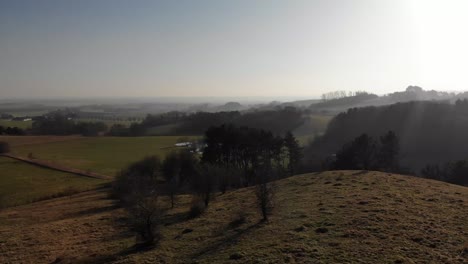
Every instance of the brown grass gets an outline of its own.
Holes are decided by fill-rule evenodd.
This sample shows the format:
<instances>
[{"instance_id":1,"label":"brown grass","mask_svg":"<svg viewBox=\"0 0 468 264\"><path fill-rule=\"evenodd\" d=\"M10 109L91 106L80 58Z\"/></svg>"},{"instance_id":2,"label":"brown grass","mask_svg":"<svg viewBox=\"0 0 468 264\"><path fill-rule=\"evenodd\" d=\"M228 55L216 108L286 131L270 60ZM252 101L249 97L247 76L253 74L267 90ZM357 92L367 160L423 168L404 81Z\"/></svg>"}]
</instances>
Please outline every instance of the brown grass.
<instances>
[{"instance_id":1,"label":"brown grass","mask_svg":"<svg viewBox=\"0 0 468 264\"><path fill-rule=\"evenodd\" d=\"M361 263L467 263L468 257L465 252L468 239L468 227L466 223L468 216L468 188L435 181L375 172L361 173L350 171L339 171L296 176L278 182L275 211L268 223L260 223L261 217L255 208L253 188L247 188L219 195L199 218L189 219L188 214L191 200L190 196L180 196L174 210L168 212L162 232L163 238L159 247L146 250L133 250L135 237L122 223L123 211L113 206L113 201L109 200L105 191L94 191L9 209L0 213L0 263L49 263L53 261L87 263L111 262L116 263ZM232 223L238 216L241 210L243 219L234 225Z\"/></svg>"}]
</instances>

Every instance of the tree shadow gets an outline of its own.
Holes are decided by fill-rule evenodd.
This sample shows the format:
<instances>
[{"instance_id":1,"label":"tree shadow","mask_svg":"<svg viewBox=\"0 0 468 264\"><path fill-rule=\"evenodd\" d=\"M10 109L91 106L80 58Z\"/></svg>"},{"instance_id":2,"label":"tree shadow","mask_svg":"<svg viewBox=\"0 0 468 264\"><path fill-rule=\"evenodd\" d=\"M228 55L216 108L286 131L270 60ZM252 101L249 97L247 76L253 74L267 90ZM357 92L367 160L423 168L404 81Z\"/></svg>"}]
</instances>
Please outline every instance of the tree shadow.
<instances>
[{"instance_id":1,"label":"tree shadow","mask_svg":"<svg viewBox=\"0 0 468 264\"><path fill-rule=\"evenodd\" d=\"M154 245L151 245L137 244L129 248L125 249L124 249L114 254L101 255L97 256L89 257L78 260L74 263L80 264L91 263L101 264L102 263L107 263L115 261L119 259L120 258L132 255L138 253L140 253L152 250L156 248L158 244Z\"/></svg>"},{"instance_id":2,"label":"tree shadow","mask_svg":"<svg viewBox=\"0 0 468 264\"><path fill-rule=\"evenodd\" d=\"M235 230L238 232L236 233L231 235L223 238L220 240L202 249L195 253L191 256L191 259L195 259L209 253L218 251L220 248L231 245L236 244L241 237L250 233L254 230L266 224L267 222L262 220L244 229L240 230Z\"/></svg>"},{"instance_id":3,"label":"tree shadow","mask_svg":"<svg viewBox=\"0 0 468 264\"><path fill-rule=\"evenodd\" d=\"M190 220L190 217L189 212L179 212L181 213L177 213L169 215L164 216L162 220L164 226L168 226L173 225L184 222Z\"/></svg>"},{"instance_id":4,"label":"tree shadow","mask_svg":"<svg viewBox=\"0 0 468 264\"><path fill-rule=\"evenodd\" d=\"M370 171L367 170L361 170L361 171L353 173L352 176L353 174L353 176L366 174Z\"/></svg>"},{"instance_id":5,"label":"tree shadow","mask_svg":"<svg viewBox=\"0 0 468 264\"><path fill-rule=\"evenodd\" d=\"M105 206L101 207L96 207L87 209L74 213L69 216L73 217L77 217L89 215L102 213L114 210L120 208L118 205L114 204L114 205Z\"/></svg>"}]
</instances>

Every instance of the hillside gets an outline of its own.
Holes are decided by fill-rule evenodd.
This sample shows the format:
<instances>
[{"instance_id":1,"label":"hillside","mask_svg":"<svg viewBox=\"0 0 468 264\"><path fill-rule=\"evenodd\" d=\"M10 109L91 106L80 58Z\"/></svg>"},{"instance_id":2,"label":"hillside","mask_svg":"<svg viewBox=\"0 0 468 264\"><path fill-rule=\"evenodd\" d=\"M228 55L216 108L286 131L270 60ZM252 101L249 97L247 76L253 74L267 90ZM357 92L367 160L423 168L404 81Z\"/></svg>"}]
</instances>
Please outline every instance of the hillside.
<instances>
[{"instance_id":1,"label":"hillside","mask_svg":"<svg viewBox=\"0 0 468 264\"><path fill-rule=\"evenodd\" d=\"M468 259L468 228L466 221L468 214L468 188L430 180L377 172L337 171L295 176L277 182L276 209L269 223L259 223L260 218L253 205L254 194L251 187L218 195L205 214L193 220L187 220L186 215L190 201L189 196L180 196L175 209L169 212L162 230L163 238L159 247L151 250L136 252L131 250L135 237L124 227L122 210L115 207L104 190L86 192L68 197L49 200L0 211L0 263L90 263L109 262L118 263L323 263L466 263ZM246 213L246 222L235 226L231 223L242 212Z\"/></svg>"}]
</instances>

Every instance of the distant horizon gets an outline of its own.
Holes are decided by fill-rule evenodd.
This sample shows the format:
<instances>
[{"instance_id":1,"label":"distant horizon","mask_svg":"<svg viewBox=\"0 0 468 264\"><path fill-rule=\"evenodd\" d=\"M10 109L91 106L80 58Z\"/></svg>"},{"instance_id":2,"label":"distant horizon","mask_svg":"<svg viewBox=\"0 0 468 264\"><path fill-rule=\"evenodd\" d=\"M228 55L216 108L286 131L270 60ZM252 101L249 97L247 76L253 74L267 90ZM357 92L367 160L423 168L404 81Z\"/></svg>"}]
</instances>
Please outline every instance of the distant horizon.
<instances>
[{"instance_id":1,"label":"distant horizon","mask_svg":"<svg viewBox=\"0 0 468 264\"><path fill-rule=\"evenodd\" d=\"M0 103L4 101L32 101L36 100L43 101L97 101L101 100L108 101L126 101L152 102L189 103L193 102L198 103L213 103L206 100L214 100L214 103L224 103L241 101L248 102L259 102L266 103L274 101L284 102L308 100L320 100L322 94L327 93L325 92L317 96L302 95L264 96L84 96L39 96L7 97L0 98ZM460 90L462 91L429 89L416 85L409 85L404 88L387 93L376 93L371 91L361 90L356 90L378 95L379 96L383 96L397 92L404 92L408 86L416 86L420 87L425 91L432 91L452 93L457 94L467 92L468 90ZM355 91L351 90L341 89L336 91ZM326 91L330 93L335 91Z\"/></svg>"}]
</instances>

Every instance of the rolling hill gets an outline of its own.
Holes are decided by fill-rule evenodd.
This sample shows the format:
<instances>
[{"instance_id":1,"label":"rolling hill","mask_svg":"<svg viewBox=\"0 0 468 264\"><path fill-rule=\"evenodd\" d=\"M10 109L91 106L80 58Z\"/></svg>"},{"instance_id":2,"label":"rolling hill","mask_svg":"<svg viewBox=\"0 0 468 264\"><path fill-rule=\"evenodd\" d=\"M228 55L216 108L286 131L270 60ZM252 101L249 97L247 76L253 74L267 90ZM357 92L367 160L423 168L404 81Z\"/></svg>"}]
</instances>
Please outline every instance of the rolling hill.
<instances>
[{"instance_id":1,"label":"rolling hill","mask_svg":"<svg viewBox=\"0 0 468 264\"><path fill-rule=\"evenodd\" d=\"M175 209L169 210L164 219L162 230L163 239L158 247L143 251L132 250L135 238L122 221L124 215L122 209L117 208L104 190L88 191L68 197L53 199L7 209L0 213L0 263L272 263L468 263L468 188L436 181L379 172L353 171L335 171L300 175L276 181L275 211L268 223L262 223L253 202L255 196L251 187L218 194L206 212L198 218L190 220L186 217L191 198L187 195L179 196ZM246 221L238 221L244 215Z\"/></svg>"}]
</instances>

